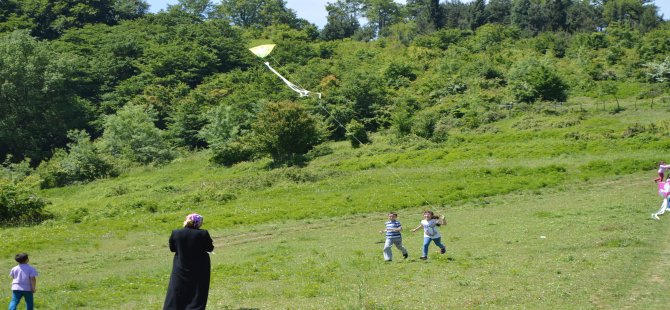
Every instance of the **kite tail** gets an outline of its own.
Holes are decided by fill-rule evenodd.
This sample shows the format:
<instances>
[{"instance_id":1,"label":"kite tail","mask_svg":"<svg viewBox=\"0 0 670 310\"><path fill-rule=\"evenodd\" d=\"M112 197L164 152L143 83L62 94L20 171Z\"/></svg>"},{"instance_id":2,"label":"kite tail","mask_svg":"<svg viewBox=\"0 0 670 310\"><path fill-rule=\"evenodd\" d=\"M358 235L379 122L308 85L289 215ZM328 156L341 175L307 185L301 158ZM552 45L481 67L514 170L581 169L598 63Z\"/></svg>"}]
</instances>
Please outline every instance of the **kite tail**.
<instances>
[{"instance_id":1,"label":"kite tail","mask_svg":"<svg viewBox=\"0 0 670 310\"><path fill-rule=\"evenodd\" d=\"M274 73L290 88L295 91L299 93L301 97L309 96L311 92L292 83L285 78L278 72L275 69L270 66L269 62L265 62L265 65ZM315 93L317 94L319 99L321 98L321 93Z\"/></svg>"}]
</instances>

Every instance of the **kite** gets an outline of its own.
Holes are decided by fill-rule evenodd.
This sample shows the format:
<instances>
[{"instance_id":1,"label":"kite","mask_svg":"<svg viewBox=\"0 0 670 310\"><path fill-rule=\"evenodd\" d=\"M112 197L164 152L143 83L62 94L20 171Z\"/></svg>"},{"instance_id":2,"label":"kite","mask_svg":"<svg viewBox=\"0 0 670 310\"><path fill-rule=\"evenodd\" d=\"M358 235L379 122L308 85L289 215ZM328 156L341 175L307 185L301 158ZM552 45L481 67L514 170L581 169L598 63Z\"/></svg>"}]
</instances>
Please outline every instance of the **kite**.
<instances>
[{"instance_id":1,"label":"kite","mask_svg":"<svg viewBox=\"0 0 670 310\"><path fill-rule=\"evenodd\" d=\"M288 80L273 68L272 68L268 62L263 63L275 74L290 88L295 92L299 93L300 97L306 97L313 93L293 83ZM276 45L274 44L264 44L266 45L261 45L250 48L249 50L259 58L264 58L270 54ZM314 93L314 94L318 95L319 100L321 97L321 93Z\"/></svg>"}]
</instances>

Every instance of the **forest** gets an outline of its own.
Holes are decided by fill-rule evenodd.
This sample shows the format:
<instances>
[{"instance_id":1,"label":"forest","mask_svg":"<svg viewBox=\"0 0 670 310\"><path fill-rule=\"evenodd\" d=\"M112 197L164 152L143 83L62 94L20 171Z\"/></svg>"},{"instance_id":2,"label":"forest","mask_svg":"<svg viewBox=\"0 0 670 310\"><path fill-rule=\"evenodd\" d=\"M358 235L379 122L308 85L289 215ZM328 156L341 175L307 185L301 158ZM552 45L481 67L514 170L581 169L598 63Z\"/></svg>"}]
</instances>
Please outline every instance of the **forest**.
<instances>
[{"instance_id":1,"label":"forest","mask_svg":"<svg viewBox=\"0 0 670 310\"><path fill-rule=\"evenodd\" d=\"M438 144L447 142L460 132L475 132L512 115L571 104L588 97L614 114L623 110L618 101L624 96L655 102L666 100L670 78L670 27L650 0L478 0L470 2L429 0L409 0L403 5L390 0L337 0L327 4L327 24L321 29L296 15L283 0L183 0L158 13L149 13L145 0L8 0L0 2L0 159L0 220L4 222L38 222L47 218L46 201L34 195L34 191L117 177L131 167L158 167L205 149L211 164L225 167L269 157L273 167L304 166L328 149L318 147L326 141L349 141L352 148L375 143L372 135L383 135L399 145L411 138ZM309 90L321 93L323 97L299 97L262 64L268 60L283 76ZM247 49L268 42L277 46L267 59L259 59Z\"/></svg>"}]
</instances>

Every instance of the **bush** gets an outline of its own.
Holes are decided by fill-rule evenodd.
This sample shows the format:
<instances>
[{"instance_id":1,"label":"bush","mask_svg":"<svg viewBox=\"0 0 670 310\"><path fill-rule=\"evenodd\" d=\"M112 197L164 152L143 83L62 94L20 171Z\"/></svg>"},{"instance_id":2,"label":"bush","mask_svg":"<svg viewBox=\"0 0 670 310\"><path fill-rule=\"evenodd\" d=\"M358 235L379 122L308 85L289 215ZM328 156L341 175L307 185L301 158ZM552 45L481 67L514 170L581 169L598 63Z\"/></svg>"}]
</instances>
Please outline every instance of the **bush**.
<instances>
[{"instance_id":1,"label":"bush","mask_svg":"<svg viewBox=\"0 0 670 310\"><path fill-rule=\"evenodd\" d=\"M405 136L411 132L412 126L412 117L410 113L407 108L398 108L391 116L391 130L395 135L395 136L399 138Z\"/></svg>"},{"instance_id":2,"label":"bush","mask_svg":"<svg viewBox=\"0 0 670 310\"><path fill-rule=\"evenodd\" d=\"M413 118L411 131L416 135L423 138L427 139L431 139L437 123L439 119L439 114L433 111L427 110L423 110L416 114Z\"/></svg>"},{"instance_id":3,"label":"bush","mask_svg":"<svg viewBox=\"0 0 670 310\"><path fill-rule=\"evenodd\" d=\"M410 65L403 63L390 63L384 72L384 77L386 80L386 84L397 89L397 88L409 86L410 82L416 80L417 76Z\"/></svg>"},{"instance_id":4,"label":"bush","mask_svg":"<svg viewBox=\"0 0 670 310\"><path fill-rule=\"evenodd\" d=\"M101 178L118 176L118 172L116 168L112 163L99 153L95 146L90 140L89 135L84 131L77 131L73 130L68 133L68 137L72 142L67 145L69 153L62 149L55 150L54 155L47 161L41 163L36 170L42 179L41 188L48 188L59 187L80 182L86 182Z\"/></svg>"},{"instance_id":5,"label":"bush","mask_svg":"<svg viewBox=\"0 0 670 310\"><path fill-rule=\"evenodd\" d=\"M356 120L352 120L346 127L346 135L350 142L353 148L358 148L361 144L365 144L369 142L369 138L363 124L362 124Z\"/></svg>"},{"instance_id":6,"label":"bush","mask_svg":"<svg viewBox=\"0 0 670 310\"><path fill-rule=\"evenodd\" d=\"M227 166L231 166L235 164L240 162L247 161L253 158L255 152L252 146L248 143L238 140L234 140L224 144L220 144L215 147L212 147L212 151L213 155L210 159L211 162L221 165Z\"/></svg>"},{"instance_id":7,"label":"bush","mask_svg":"<svg viewBox=\"0 0 670 310\"><path fill-rule=\"evenodd\" d=\"M104 131L101 141L103 149L113 156L118 157L134 162L145 164L156 163L161 164L170 161L174 156L173 152L171 151L162 131L155 126L156 115L152 109L143 107L136 105L129 104L121 109L114 115L107 117L104 123Z\"/></svg>"},{"instance_id":8,"label":"bush","mask_svg":"<svg viewBox=\"0 0 670 310\"><path fill-rule=\"evenodd\" d=\"M437 123L435 126L431 140L435 142L444 142L448 140L449 134L449 130L451 129L451 125L450 124L451 120L447 117L442 117Z\"/></svg>"},{"instance_id":9,"label":"bush","mask_svg":"<svg viewBox=\"0 0 670 310\"><path fill-rule=\"evenodd\" d=\"M257 119L252 125L253 139L258 147L259 152L270 154L274 161L278 163L285 162L289 162L295 159L300 155L304 155L311 149L322 141L326 135L325 126L318 121L315 117L311 116L303 106L293 102L282 102L280 103L270 103L263 107L262 111L258 114Z\"/></svg>"},{"instance_id":10,"label":"bush","mask_svg":"<svg viewBox=\"0 0 670 310\"><path fill-rule=\"evenodd\" d=\"M512 93L517 100L524 102L531 103L537 100L554 101L564 102L567 98L567 86L556 72L547 64L533 59L529 59L517 63L511 71L511 75L509 79L511 87Z\"/></svg>"},{"instance_id":11,"label":"bush","mask_svg":"<svg viewBox=\"0 0 670 310\"><path fill-rule=\"evenodd\" d=\"M29 186L23 183L14 183L8 180L0 179L0 222L5 223L30 223L42 221L50 217L50 214L43 209L48 202L32 193Z\"/></svg>"},{"instance_id":12,"label":"bush","mask_svg":"<svg viewBox=\"0 0 670 310\"><path fill-rule=\"evenodd\" d=\"M249 130L249 116L245 111L230 105L223 104L214 108L207 114L208 124L203 127L198 134L198 136L206 141L211 147L218 147L227 143L228 141L236 139L247 131Z\"/></svg>"},{"instance_id":13,"label":"bush","mask_svg":"<svg viewBox=\"0 0 670 310\"><path fill-rule=\"evenodd\" d=\"M13 182L18 182L22 181L28 177L33 174L33 170L30 166L30 158L26 158L22 161L18 163L13 163L12 160L13 157L11 155L7 155L6 159L2 164L0 171L0 178L9 180Z\"/></svg>"}]
</instances>

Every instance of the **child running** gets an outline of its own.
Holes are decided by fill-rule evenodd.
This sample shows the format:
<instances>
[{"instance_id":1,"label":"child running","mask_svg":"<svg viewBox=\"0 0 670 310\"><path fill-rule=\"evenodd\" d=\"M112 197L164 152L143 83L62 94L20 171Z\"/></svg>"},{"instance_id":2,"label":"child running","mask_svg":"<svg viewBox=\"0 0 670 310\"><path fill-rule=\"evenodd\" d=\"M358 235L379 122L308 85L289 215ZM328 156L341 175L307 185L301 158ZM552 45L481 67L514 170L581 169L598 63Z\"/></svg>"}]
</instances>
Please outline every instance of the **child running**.
<instances>
[{"instance_id":1,"label":"child running","mask_svg":"<svg viewBox=\"0 0 670 310\"><path fill-rule=\"evenodd\" d=\"M26 306L27 310L34 310L34 302L33 295L36 290L36 278L38 274L37 270L27 263L29 262L28 254L24 253L20 253L15 256L15 260L20 264L11 269L9 274L12 279L12 298L9 305L9 310L16 310L21 298L25 298Z\"/></svg>"},{"instance_id":2,"label":"child running","mask_svg":"<svg viewBox=\"0 0 670 310\"><path fill-rule=\"evenodd\" d=\"M663 199L663 201L658 211L654 213L651 214L651 218L656 220L660 220L659 215L663 215L666 211L668 207L668 200L670 200L670 182L666 181L667 182L658 182L658 193Z\"/></svg>"},{"instance_id":3,"label":"child running","mask_svg":"<svg viewBox=\"0 0 670 310\"><path fill-rule=\"evenodd\" d=\"M441 250L440 251L441 255L446 253L446 248L441 242L441 235L437 228L437 227L446 223L443 217L439 217L435 215L432 211L424 211L423 218L424 218L419 226L412 230L413 233L423 227L424 233L423 254L419 259L426 260L427 258L429 245L432 240Z\"/></svg>"},{"instance_id":4,"label":"child running","mask_svg":"<svg viewBox=\"0 0 670 310\"><path fill-rule=\"evenodd\" d=\"M383 255L386 262L392 262L392 246L395 245L402 253L404 258L408 258L408 253L406 249L402 244L402 238L401 234L402 228L401 223L397 219L397 213L393 212L389 212L388 217L389 221L385 223L386 229L379 232L385 233L386 237L386 241L383 250Z\"/></svg>"},{"instance_id":5,"label":"child running","mask_svg":"<svg viewBox=\"0 0 670 310\"><path fill-rule=\"evenodd\" d=\"M657 183L664 182L664 176L665 172L669 167L670 169L670 165L666 165L663 160L658 163L659 168L657 172L659 177L654 180Z\"/></svg>"}]
</instances>

